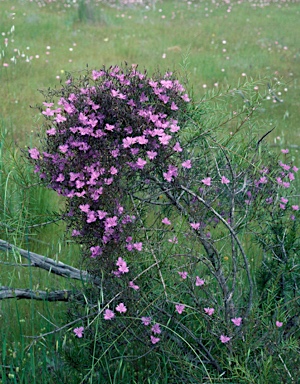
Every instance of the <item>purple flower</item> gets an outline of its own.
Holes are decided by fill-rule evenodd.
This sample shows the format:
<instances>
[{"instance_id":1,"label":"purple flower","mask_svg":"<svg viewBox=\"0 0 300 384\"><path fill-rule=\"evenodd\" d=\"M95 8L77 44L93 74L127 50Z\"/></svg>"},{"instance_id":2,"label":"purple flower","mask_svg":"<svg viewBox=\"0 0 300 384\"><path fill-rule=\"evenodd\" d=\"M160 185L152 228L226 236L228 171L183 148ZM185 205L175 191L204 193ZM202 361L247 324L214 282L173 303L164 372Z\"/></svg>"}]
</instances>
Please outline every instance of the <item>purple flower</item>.
<instances>
[{"instance_id":1,"label":"purple flower","mask_svg":"<svg viewBox=\"0 0 300 384\"><path fill-rule=\"evenodd\" d=\"M161 332L160 325L157 323L156 323L152 326L151 331L156 334L160 334Z\"/></svg>"},{"instance_id":2,"label":"purple flower","mask_svg":"<svg viewBox=\"0 0 300 384\"><path fill-rule=\"evenodd\" d=\"M164 95L159 95L159 99L163 101L165 104L169 101L169 97L167 95L163 94Z\"/></svg>"},{"instance_id":3,"label":"purple flower","mask_svg":"<svg viewBox=\"0 0 300 384\"><path fill-rule=\"evenodd\" d=\"M163 87L167 89L171 89L173 86L173 81L169 80L161 80L161 82L160 82Z\"/></svg>"},{"instance_id":4,"label":"purple flower","mask_svg":"<svg viewBox=\"0 0 300 384\"><path fill-rule=\"evenodd\" d=\"M170 132L174 133L180 130L180 127L174 123L170 125Z\"/></svg>"},{"instance_id":5,"label":"purple flower","mask_svg":"<svg viewBox=\"0 0 300 384\"><path fill-rule=\"evenodd\" d=\"M28 151L29 153L31 158L34 159L39 159L40 154L38 150L35 148L30 149Z\"/></svg>"},{"instance_id":6,"label":"purple flower","mask_svg":"<svg viewBox=\"0 0 300 384\"><path fill-rule=\"evenodd\" d=\"M231 181L224 176L222 176L221 181L222 184L229 184L230 182Z\"/></svg>"},{"instance_id":7,"label":"purple flower","mask_svg":"<svg viewBox=\"0 0 300 384\"><path fill-rule=\"evenodd\" d=\"M203 183L208 186L211 186L211 179L212 178L208 177L206 178L205 178L201 180L202 182Z\"/></svg>"},{"instance_id":8,"label":"purple flower","mask_svg":"<svg viewBox=\"0 0 300 384\"><path fill-rule=\"evenodd\" d=\"M43 105L50 108L51 107L55 104L53 103L51 103L43 102Z\"/></svg>"},{"instance_id":9,"label":"purple flower","mask_svg":"<svg viewBox=\"0 0 300 384\"><path fill-rule=\"evenodd\" d=\"M115 126L114 125L106 124L105 127L105 129L109 131L113 131L115 128Z\"/></svg>"},{"instance_id":10,"label":"purple flower","mask_svg":"<svg viewBox=\"0 0 300 384\"><path fill-rule=\"evenodd\" d=\"M296 180L295 179L295 178L294 174L290 172L289 174L288 172L288 177L290 181Z\"/></svg>"},{"instance_id":11,"label":"purple flower","mask_svg":"<svg viewBox=\"0 0 300 384\"><path fill-rule=\"evenodd\" d=\"M80 205L79 208L82 212L87 213L89 212L90 205L88 204L84 204L86 205Z\"/></svg>"},{"instance_id":12,"label":"purple flower","mask_svg":"<svg viewBox=\"0 0 300 384\"><path fill-rule=\"evenodd\" d=\"M98 217L100 220L104 219L107 214L108 213L100 210L97 210Z\"/></svg>"},{"instance_id":13,"label":"purple flower","mask_svg":"<svg viewBox=\"0 0 300 384\"><path fill-rule=\"evenodd\" d=\"M127 105L131 106L132 107L136 107L136 105L133 100L134 99L130 99L127 103Z\"/></svg>"},{"instance_id":14,"label":"purple flower","mask_svg":"<svg viewBox=\"0 0 300 384\"><path fill-rule=\"evenodd\" d=\"M104 178L104 182L107 186L108 185L112 184L113 180L113 178Z\"/></svg>"},{"instance_id":15,"label":"purple flower","mask_svg":"<svg viewBox=\"0 0 300 384\"><path fill-rule=\"evenodd\" d=\"M210 316L212 316L215 311L215 310L216 309L212 308L206 307L208 308L204 308L205 313L209 315Z\"/></svg>"},{"instance_id":16,"label":"purple flower","mask_svg":"<svg viewBox=\"0 0 300 384\"><path fill-rule=\"evenodd\" d=\"M122 274L130 272L129 271L129 269L126 263L125 261L121 266L120 265L118 269Z\"/></svg>"},{"instance_id":17,"label":"purple flower","mask_svg":"<svg viewBox=\"0 0 300 384\"><path fill-rule=\"evenodd\" d=\"M174 151L177 152L182 152L182 149L179 142L176 142L176 143L173 148Z\"/></svg>"},{"instance_id":18,"label":"purple flower","mask_svg":"<svg viewBox=\"0 0 300 384\"><path fill-rule=\"evenodd\" d=\"M135 139L131 137L127 137L123 139L123 147L124 149L128 148L135 143Z\"/></svg>"},{"instance_id":19,"label":"purple flower","mask_svg":"<svg viewBox=\"0 0 300 384\"><path fill-rule=\"evenodd\" d=\"M75 328L73 331L78 338L82 338L83 336L84 328L82 325L81 327Z\"/></svg>"},{"instance_id":20,"label":"purple flower","mask_svg":"<svg viewBox=\"0 0 300 384\"><path fill-rule=\"evenodd\" d=\"M149 80L149 84L150 86L155 88L156 86L157 88L158 83L152 80Z\"/></svg>"},{"instance_id":21,"label":"purple flower","mask_svg":"<svg viewBox=\"0 0 300 384\"><path fill-rule=\"evenodd\" d=\"M144 167L147 163L147 161L140 158L139 157L136 163L137 168L139 169L143 169Z\"/></svg>"},{"instance_id":22,"label":"purple flower","mask_svg":"<svg viewBox=\"0 0 300 384\"><path fill-rule=\"evenodd\" d=\"M117 311L120 313L125 313L127 310L126 305L125 307L124 303L120 303L116 308L116 312Z\"/></svg>"},{"instance_id":23,"label":"purple flower","mask_svg":"<svg viewBox=\"0 0 300 384\"><path fill-rule=\"evenodd\" d=\"M85 182L78 180L77 179L75 183L76 189L78 189L82 188L85 184Z\"/></svg>"},{"instance_id":24,"label":"purple flower","mask_svg":"<svg viewBox=\"0 0 300 384\"><path fill-rule=\"evenodd\" d=\"M46 133L50 136L52 136L56 134L56 130L53 126L52 128L46 131Z\"/></svg>"},{"instance_id":25,"label":"purple flower","mask_svg":"<svg viewBox=\"0 0 300 384\"><path fill-rule=\"evenodd\" d=\"M189 102L190 100L187 94L184 94L182 97L182 98L185 102Z\"/></svg>"},{"instance_id":26,"label":"purple flower","mask_svg":"<svg viewBox=\"0 0 300 384\"><path fill-rule=\"evenodd\" d=\"M142 317L141 320L143 324L143 325L147 326L150 325L151 321L151 317Z\"/></svg>"},{"instance_id":27,"label":"purple flower","mask_svg":"<svg viewBox=\"0 0 300 384\"><path fill-rule=\"evenodd\" d=\"M136 250L141 251L142 251L142 242L137 242L139 243L134 243L133 246Z\"/></svg>"},{"instance_id":28,"label":"purple flower","mask_svg":"<svg viewBox=\"0 0 300 384\"><path fill-rule=\"evenodd\" d=\"M286 164L285 164L280 161L279 164L283 169L287 171L288 170L290 169L290 166Z\"/></svg>"},{"instance_id":29,"label":"purple flower","mask_svg":"<svg viewBox=\"0 0 300 384\"><path fill-rule=\"evenodd\" d=\"M113 90L111 90L111 96L113 97L117 97L119 95L119 91Z\"/></svg>"},{"instance_id":30,"label":"purple flower","mask_svg":"<svg viewBox=\"0 0 300 384\"><path fill-rule=\"evenodd\" d=\"M275 326L279 328L283 326L283 322L277 321L276 322L275 324L277 325Z\"/></svg>"},{"instance_id":31,"label":"purple flower","mask_svg":"<svg viewBox=\"0 0 300 384\"><path fill-rule=\"evenodd\" d=\"M138 144L143 145L144 145L148 143L148 139L144 136L140 136L136 138Z\"/></svg>"},{"instance_id":32,"label":"purple flower","mask_svg":"<svg viewBox=\"0 0 300 384\"><path fill-rule=\"evenodd\" d=\"M110 320L114 318L115 316L114 312L112 310L108 309L106 309L104 313L104 319L106 320Z\"/></svg>"},{"instance_id":33,"label":"purple flower","mask_svg":"<svg viewBox=\"0 0 300 384\"><path fill-rule=\"evenodd\" d=\"M41 113L44 114L44 115L50 117L48 116L53 116L54 115L54 111L49 108L45 108L47 109Z\"/></svg>"},{"instance_id":34,"label":"purple flower","mask_svg":"<svg viewBox=\"0 0 300 384\"><path fill-rule=\"evenodd\" d=\"M204 285L205 281L206 280L202 279L198 276L196 276L196 280L195 284L196 286L200 286Z\"/></svg>"},{"instance_id":35,"label":"purple flower","mask_svg":"<svg viewBox=\"0 0 300 384\"><path fill-rule=\"evenodd\" d=\"M55 181L59 182L63 182L65 179L64 175L61 173L60 173L58 177L57 177Z\"/></svg>"},{"instance_id":36,"label":"purple flower","mask_svg":"<svg viewBox=\"0 0 300 384\"><path fill-rule=\"evenodd\" d=\"M153 151L147 151L147 155L150 160L152 160L157 156L157 152Z\"/></svg>"},{"instance_id":37,"label":"purple flower","mask_svg":"<svg viewBox=\"0 0 300 384\"><path fill-rule=\"evenodd\" d=\"M164 179L169 182L173 181L172 180L172 175L168 172L164 172L163 175Z\"/></svg>"},{"instance_id":38,"label":"purple flower","mask_svg":"<svg viewBox=\"0 0 300 384\"><path fill-rule=\"evenodd\" d=\"M159 136L159 141L160 141L162 145L168 145L170 140L172 139L172 136L164 134L160 137Z\"/></svg>"},{"instance_id":39,"label":"purple flower","mask_svg":"<svg viewBox=\"0 0 300 384\"><path fill-rule=\"evenodd\" d=\"M280 199L282 203L287 204L288 203L288 199L287 199L283 197L280 198L282 199Z\"/></svg>"},{"instance_id":40,"label":"purple flower","mask_svg":"<svg viewBox=\"0 0 300 384\"><path fill-rule=\"evenodd\" d=\"M176 311L180 314L182 314L183 310L184 312L185 306L184 304L177 304L176 306L175 304Z\"/></svg>"},{"instance_id":41,"label":"purple flower","mask_svg":"<svg viewBox=\"0 0 300 384\"><path fill-rule=\"evenodd\" d=\"M97 220L96 215L94 211L89 211L87 214L87 218L86 222L89 223L95 222Z\"/></svg>"},{"instance_id":42,"label":"purple flower","mask_svg":"<svg viewBox=\"0 0 300 384\"><path fill-rule=\"evenodd\" d=\"M91 247L90 249L91 253L91 257L94 258L95 258L100 255L102 254L102 250L100 246L94 246L96 247Z\"/></svg>"},{"instance_id":43,"label":"purple flower","mask_svg":"<svg viewBox=\"0 0 300 384\"><path fill-rule=\"evenodd\" d=\"M221 335L220 338L221 342L225 344L226 343L230 341L231 339L232 338L224 335Z\"/></svg>"},{"instance_id":44,"label":"purple flower","mask_svg":"<svg viewBox=\"0 0 300 384\"><path fill-rule=\"evenodd\" d=\"M178 110L178 106L173 102L171 104L171 110L175 110L174 111Z\"/></svg>"},{"instance_id":45,"label":"purple flower","mask_svg":"<svg viewBox=\"0 0 300 384\"><path fill-rule=\"evenodd\" d=\"M183 272L178 271L178 273L181 277L182 279L186 279L188 275L188 272L185 271Z\"/></svg>"},{"instance_id":46,"label":"purple flower","mask_svg":"<svg viewBox=\"0 0 300 384\"><path fill-rule=\"evenodd\" d=\"M63 122L67 120L66 117L65 117L58 113L55 119L56 122L59 123Z\"/></svg>"},{"instance_id":47,"label":"purple flower","mask_svg":"<svg viewBox=\"0 0 300 384\"><path fill-rule=\"evenodd\" d=\"M242 322L242 318L240 317L236 318L232 318L231 321L232 321L234 325L239 326L240 326Z\"/></svg>"},{"instance_id":48,"label":"purple flower","mask_svg":"<svg viewBox=\"0 0 300 384\"><path fill-rule=\"evenodd\" d=\"M162 221L163 224L167 225L171 225L171 222L170 221L166 216Z\"/></svg>"},{"instance_id":49,"label":"purple flower","mask_svg":"<svg viewBox=\"0 0 300 384\"><path fill-rule=\"evenodd\" d=\"M150 337L152 345L153 344L155 344L159 342L160 340L160 338L154 337L152 334Z\"/></svg>"},{"instance_id":50,"label":"purple flower","mask_svg":"<svg viewBox=\"0 0 300 384\"><path fill-rule=\"evenodd\" d=\"M127 263L120 257L119 257L116 263L116 264L119 268L118 269L119 272L123 274L129 272L129 268L127 267Z\"/></svg>"},{"instance_id":51,"label":"purple flower","mask_svg":"<svg viewBox=\"0 0 300 384\"><path fill-rule=\"evenodd\" d=\"M105 74L105 72L103 71L99 71L93 70L92 72L92 76L93 80L97 80L97 79Z\"/></svg>"},{"instance_id":52,"label":"purple flower","mask_svg":"<svg viewBox=\"0 0 300 384\"><path fill-rule=\"evenodd\" d=\"M284 188L289 188L290 187L290 183L288 182L283 182L282 185Z\"/></svg>"},{"instance_id":53,"label":"purple flower","mask_svg":"<svg viewBox=\"0 0 300 384\"><path fill-rule=\"evenodd\" d=\"M119 149L115 149L111 151L111 155L115 158L117 158L118 157L120 153Z\"/></svg>"},{"instance_id":54,"label":"purple flower","mask_svg":"<svg viewBox=\"0 0 300 384\"><path fill-rule=\"evenodd\" d=\"M178 168L175 166L171 164L168 167L168 171L171 176L176 177L178 176Z\"/></svg>"},{"instance_id":55,"label":"purple flower","mask_svg":"<svg viewBox=\"0 0 300 384\"><path fill-rule=\"evenodd\" d=\"M133 283L135 282L131 281L129 283L129 287L135 290L139 290L139 286Z\"/></svg>"},{"instance_id":56,"label":"purple flower","mask_svg":"<svg viewBox=\"0 0 300 384\"><path fill-rule=\"evenodd\" d=\"M191 160L187 160L185 161L181 164L183 168L190 169L192 167Z\"/></svg>"},{"instance_id":57,"label":"purple flower","mask_svg":"<svg viewBox=\"0 0 300 384\"><path fill-rule=\"evenodd\" d=\"M146 102L150 99L144 94L144 93L143 91L140 97L140 101L141 103Z\"/></svg>"},{"instance_id":58,"label":"purple flower","mask_svg":"<svg viewBox=\"0 0 300 384\"><path fill-rule=\"evenodd\" d=\"M108 228L109 228L117 226L117 216L113 216L115 217L106 218L105 223L105 227Z\"/></svg>"}]
</instances>

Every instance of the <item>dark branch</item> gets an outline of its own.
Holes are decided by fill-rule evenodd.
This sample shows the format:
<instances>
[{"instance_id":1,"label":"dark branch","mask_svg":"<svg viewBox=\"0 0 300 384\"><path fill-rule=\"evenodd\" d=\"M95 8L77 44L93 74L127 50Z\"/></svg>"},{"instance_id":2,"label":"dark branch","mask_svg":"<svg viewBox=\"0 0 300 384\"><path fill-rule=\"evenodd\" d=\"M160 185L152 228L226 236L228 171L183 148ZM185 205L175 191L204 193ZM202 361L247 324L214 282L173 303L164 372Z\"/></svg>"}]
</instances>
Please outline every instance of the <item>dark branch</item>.
<instances>
[{"instance_id":1,"label":"dark branch","mask_svg":"<svg viewBox=\"0 0 300 384\"><path fill-rule=\"evenodd\" d=\"M247 277L249 284L249 295L248 306L246 312L246 317L249 314L253 303L253 282L251 276L249 262L243 247L237 235L237 234L227 221L212 207L203 199L198 195L194 193L194 192L183 186L181 186L182 189L194 197L207 207L206 208L210 210L227 228L233 237L238 247L243 258L245 270L246 270ZM230 293L230 296L226 298L228 302L232 300L232 296Z\"/></svg>"},{"instance_id":2,"label":"dark branch","mask_svg":"<svg viewBox=\"0 0 300 384\"><path fill-rule=\"evenodd\" d=\"M57 275L68 278L84 281L89 281L96 285L100 285L100 279L92 276L86 271L83 271L71 266L44 256L17 247L0 239L0 250L7 251L14 251L19 253L23 257L27 259L32 267L36 267L40 268Z\"/></svg>"},{"instance_id":3,"label":"dark branch","mask_svg":"<svg viewBox=\"0 0 300 384\"><path fill-rule=\"evenodd\" d=\"M16 298L17 299L26 299L43 300L52 302L53 301L62 301L67 302L75 298L73 297L80 294L72 292L74 291L68 290L45 291L37 290L23 289L15 288L17 289L2 286L0 289L0 300Z\"/></svg>"}]
</instances>

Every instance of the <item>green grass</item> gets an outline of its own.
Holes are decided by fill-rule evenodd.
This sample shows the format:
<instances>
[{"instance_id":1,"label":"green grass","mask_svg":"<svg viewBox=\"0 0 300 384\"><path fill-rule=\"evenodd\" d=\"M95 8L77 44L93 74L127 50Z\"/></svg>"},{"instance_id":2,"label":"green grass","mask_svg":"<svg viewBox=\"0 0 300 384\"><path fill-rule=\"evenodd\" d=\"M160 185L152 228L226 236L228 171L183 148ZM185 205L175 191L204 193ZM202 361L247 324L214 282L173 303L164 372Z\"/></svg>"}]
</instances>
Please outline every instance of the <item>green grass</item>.
<instances>
[{"instance_id":1,"label":"green grass","mask_svg":"<svg viewBox=\"0 0 300 384\"><path fill-rule=\"evenodd\" d=\"M13 7L11 1L1 1L1 32L5 32L9 40L7 48L1 43L4 54L0 61L10 66L1 68L1 85L0 96L3 101L1 116L10 123L10 134L23 144L28 144L28 134L36 132L40 122L36 117L36 111L28 108L43 100L36 90L59 84L58 75L64 80L63 71L76 71L84 69L87 65L91 68L100 68L103 64L138 63L141 68L147 68L150 73L159 67L163 70L169 69L181 71L181 66L186 62L189 75L189 84L198 99L208 89L217 88L213 85L218 82L218 88L230 86L235 87L239 80L244 81L243 72L249 78L259 79L266 76L286 83L278 97L283 103L272 104L272 100L266 102L261 116L271 125L276 124L277 128L272 137L280 136L284 144L295 144L299 139L299 133L293 128L299 124L298 110L299 106L299 66L300 54L298 46L300 35L298 25L300 7L299 3L272 3L268 6L262 7L252 3L232 4L231 13L227 12L228 6L223 5L218 6L199 1L188 7L186 2L165 1L156 5L155 10L138 7L125 7L119 10L96 2L92 9L93 19L80 18L78 10L73 6L66 8L50 3L40 8L36 2L15 1ZM18 55L14 48L25 55L16 59L16 64L9 60ZM15 29L11 34L7 35L13 25ZM32 58L29 63L25 62L27 56Z\"/></svg>"}]
</instances>

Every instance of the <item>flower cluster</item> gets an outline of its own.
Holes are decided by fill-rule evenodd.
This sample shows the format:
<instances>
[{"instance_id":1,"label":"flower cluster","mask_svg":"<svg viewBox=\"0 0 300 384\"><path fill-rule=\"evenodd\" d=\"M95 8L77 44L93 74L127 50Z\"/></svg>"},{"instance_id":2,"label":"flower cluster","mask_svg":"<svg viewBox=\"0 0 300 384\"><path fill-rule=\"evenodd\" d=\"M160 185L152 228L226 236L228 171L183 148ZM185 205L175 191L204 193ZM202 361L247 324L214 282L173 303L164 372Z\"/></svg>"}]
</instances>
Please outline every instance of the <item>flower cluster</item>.
<instances>
[{"instance_id":1,"label":"flower cluster","mask_svg":"<svg viewBox=\"0 0 300 384\"><path fill-rule=\"evenodd\" d=\"M72 230L72 235L82 243L88 245L91 258L99 258L111 244L120 243L124 238L124 246L129 251L141 251L143 244L133 242L126 234L125 228L136 220L134 215L129 215L125 208L127 181L129 176L133 179L133 175L142 172L150 174L157 164L166 163L164 178L170 182L178 173L178 168L167 159L173 154L178 154L182 151L178 139L180 127L178 119L178 110L183 108L189 99L182 85L169 73L149 79L146 73L139 72L135 67L122 69L118 65L108 69L96 70L82 78L74 80L70 77L62 89L48 96L51 100L45 103L41 111L47 121L46 138L41 148L29 148L29 156L35 165L35 170L51 189L67 198L67 210L65 218ZM182 167L189 168L190 162L182 162ZM57 106L52 100L58 98Z\"/></svg>"}]
</instances>

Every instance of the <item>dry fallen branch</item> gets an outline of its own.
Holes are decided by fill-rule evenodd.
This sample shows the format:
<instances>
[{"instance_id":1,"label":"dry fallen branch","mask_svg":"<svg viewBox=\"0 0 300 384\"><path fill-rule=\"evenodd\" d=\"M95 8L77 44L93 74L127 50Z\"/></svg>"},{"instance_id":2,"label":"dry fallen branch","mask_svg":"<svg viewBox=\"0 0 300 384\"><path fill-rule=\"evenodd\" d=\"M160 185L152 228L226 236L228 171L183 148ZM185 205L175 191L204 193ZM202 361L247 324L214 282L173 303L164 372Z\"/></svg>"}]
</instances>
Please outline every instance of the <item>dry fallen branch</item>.
<instances>
[{"instance_id":1,"label":"dry fallen branch","mask_svg":"<svg viewBox=\"0 0 300 384\"><path fill-rule=\"evenodd\" d=\"M64 290L46 291L26 289L22 289L16 288L16 289L3 286L0 286L0 300L15 298L18 299L32 299L36 300L55 301L63 301L67 302L73 299L75 295L79 295L77 294L70 290Z\"/></svg>"},{"instance_id":2,"label":"dry fallen branch","mask_svg":"<svg viewBox=\"0 0 300 384\"><path fill-rule=\"evenodd\" d=\"M0 239L0 250L5 251L13 251L19 253L22 257L27 259L32 267L37 267L45 270L51 273L64 277L83 281L87 281L91 282L96 285L100 285L100 279L92 276L86 271L83 271L71 266L44 256L17 247L5 241Z\"/></svg>"}]
</instances>

